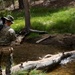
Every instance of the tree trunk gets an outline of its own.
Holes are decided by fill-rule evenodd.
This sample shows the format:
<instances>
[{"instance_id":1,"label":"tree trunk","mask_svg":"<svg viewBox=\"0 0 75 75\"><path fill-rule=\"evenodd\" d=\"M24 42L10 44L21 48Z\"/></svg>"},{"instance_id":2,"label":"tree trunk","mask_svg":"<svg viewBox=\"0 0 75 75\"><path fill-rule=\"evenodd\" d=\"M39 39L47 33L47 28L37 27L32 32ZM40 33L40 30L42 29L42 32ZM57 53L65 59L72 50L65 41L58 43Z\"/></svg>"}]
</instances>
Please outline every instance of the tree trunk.
<instances>
[{"instance_id":1,"label":"tree trunk","mask_svg":"<svg viewBox=\"0 0 75 75\"><path fill-rule=\"evenodd\" d=\"M73 56L71 55L75 55L75 50L73 51L67 52L55 54L56 55L47 55L43 58L40 60L34 61L30 61L19 64L11 68L11 72L14 73L20 71L26 70L30 71L34 69L35 69L38 70L36 69L40 70L44 70L48 68L52 68L50 69L54 68L53 69L57 67L55 66L58 66L62 60L66 59L67 58ZM5 70L3 70L2 74L5 75Z\"/></svg>"},{"instance_id":2,"label":"tree trunk","mask_svg":"<svg viewBox=\"0 0 75 75\"><path fill-rule=\"evenodd\" d=\"M29 34L30 32L41 33L47 33L44 31L42 31L30 29L31 27L30 28L31 24L30 19L30 14L29 1L27 0L23 0L24 9L25 13L25 29L22 31L24 34L25 35Z\"/></svg>"},{"instance_id":3,"label":"tree trunk","mask_svg":"<svg viewBox=\"0 0 75 75\"><path fill-rule=\"evenodd\" d=\"M25 33L29 33L30 31L30 25L31 27L30 18L30 11L29 4L28 0L23 0L24 7L25 13Z\"/></svg>"},{"instance_id":4,"label":"tree trunk","mask_svg":"<svg viewBox=\"0 0 75 75\"><path fill-rule=\"evenodd\" d=\"M24 7L23 0L18 0L19 4L19 9L23 9Z\"/></svg>"}]
</instances>

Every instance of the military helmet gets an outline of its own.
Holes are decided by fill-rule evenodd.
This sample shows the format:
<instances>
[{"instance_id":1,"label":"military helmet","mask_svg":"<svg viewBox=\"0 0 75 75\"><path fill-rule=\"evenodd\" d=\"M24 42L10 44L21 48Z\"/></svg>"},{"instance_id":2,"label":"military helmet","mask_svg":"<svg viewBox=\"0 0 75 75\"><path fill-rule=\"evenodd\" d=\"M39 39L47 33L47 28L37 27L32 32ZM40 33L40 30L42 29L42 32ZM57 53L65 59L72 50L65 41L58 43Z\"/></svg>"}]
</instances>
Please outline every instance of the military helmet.
<instances>
[{"instance_id":1,"label":"military helmet","mask_svg":"<svg viewBox=\"0 0 75 75\"><path fill-rule=\"evenodd\" d=\"M8 16L3 18L8 21L10 21L13 25L14 21L13 23L14 19L11 15L6 15Z\"/></svg>"}]
</instances>

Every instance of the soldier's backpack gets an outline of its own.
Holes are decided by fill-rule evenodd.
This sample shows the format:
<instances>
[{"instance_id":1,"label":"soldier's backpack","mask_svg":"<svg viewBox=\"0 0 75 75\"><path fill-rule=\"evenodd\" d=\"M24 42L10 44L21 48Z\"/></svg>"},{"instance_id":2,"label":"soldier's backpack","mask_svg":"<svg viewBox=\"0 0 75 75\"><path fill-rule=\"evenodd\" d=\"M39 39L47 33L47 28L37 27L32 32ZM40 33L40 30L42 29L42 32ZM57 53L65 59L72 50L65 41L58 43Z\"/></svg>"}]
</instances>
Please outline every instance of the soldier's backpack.
<instances>
[{"instance_id":1,"label":"soldier's backpack","mask_svg":"<svg viewBox=\"0 0 75 75\"><path fill-rule=\"evenodd\" d=\"M1 31L4 25L5 20L2 16L0 19L0 31Z\"/></svg>"}]
</instances>

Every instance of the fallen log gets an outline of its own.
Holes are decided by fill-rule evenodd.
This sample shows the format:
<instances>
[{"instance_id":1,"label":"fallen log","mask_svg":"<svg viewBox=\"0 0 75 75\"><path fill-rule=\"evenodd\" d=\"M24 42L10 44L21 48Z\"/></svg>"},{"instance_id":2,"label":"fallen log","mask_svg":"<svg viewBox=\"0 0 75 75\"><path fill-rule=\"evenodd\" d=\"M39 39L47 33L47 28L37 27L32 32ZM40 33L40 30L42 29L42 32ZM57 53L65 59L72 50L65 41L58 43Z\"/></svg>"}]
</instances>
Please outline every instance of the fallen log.
<instances>
[{"instance_id":1,"label":"fallen log","mask_svg":"<svg viewBox=\"0 0 75 75\"><path fill-rule=\"evenodd\" d=\"M41 60L33 61L24 62L12 67L11 69L11 73L14 73L19 71L28 70L29 71L34 69L39 70L40 70L44 69L48 67L52 67L53 65L57 66L55 65L60 64L60 62L64 59L69 57L73 55L75 55L75 50L73 51L65 52L56 54L54 55L50 55L50 58L48 54L48 58L47 55L43 58ZM2 73L2 75L6 75L5 72L5 70L3 70Z\"/></svg>"},{"instance_id":2,"label":"fallen log","mask_svg":"<svg viewBox=\"0 0 75 75\"><path fill-rule=\"evenodd\" d=\"M42 31L38 30L30 29L30 32L42 34L47 34L47 32L46 31Z\"/></svg>"},{"instance_id":3,"label":"fallen log","mask_svg":"<svg viewBox=\"0 0 75 75\"><path fill-rule=\"evenodd\" d=\"M31 33L24 33L24 31L22 35L21 32L19 36L17 36L16 40L12 42L12 45L20 45L22 43L26 36L27 36ZM30 29L30 32L38 33L42 34L46 34L47 32L46 31L42 31ZM48 35L48 37L49 37L49 36Z\"/></svg>"},{"instance_id":4,"label":"fallen log","mask_svg":"<svg viewBox=\"0 0 75 75\"><path fill-rule=\"evenodd\" d=\"M37 44L49 38L50 37L52 36L48 35L46 36L41 39L35 42L37 43Z\"/></svg>"},{"instance_id":5,"label":"fallen log","mask_svg":"<svg viewBox=\"0 0 75 75\"><path fill-rule=\"evenodd\" d=\"M29 31L27 33L25 29L23 29L19 34L19 36L17 36L16 41L18 43L22 43L26 36L27 36L31 33L36 33L43 34L47 34L47 32L45 31L36 30L32 29L29 29ZM18 39L19 39L19 40L18 41Z\"/></svg>"},{"instance_id":6,"label":"fallen log","mask_svg":"<svg viewBox=\"0 0 75 75\"><path fill-rule=\"evenodd\" d=\"M36 41L37 44L43 41L48 39L49 38L53 38L55 35L52 36L48 34L44 34L46 35L42 36L42 38Z\"/></svg>"},{"instance_id":7,"label":"fallen log","mask_svg":"<svg viewBox=\"0 0 75 75\"><path fill-rule=\"evenodd\" d=\"M11 42L11 46L18 45L20 45L21 44L23 39L25 36L24 35L21 35L17 36L17 37L15 41Z\"/></svg>"}]
</instances>

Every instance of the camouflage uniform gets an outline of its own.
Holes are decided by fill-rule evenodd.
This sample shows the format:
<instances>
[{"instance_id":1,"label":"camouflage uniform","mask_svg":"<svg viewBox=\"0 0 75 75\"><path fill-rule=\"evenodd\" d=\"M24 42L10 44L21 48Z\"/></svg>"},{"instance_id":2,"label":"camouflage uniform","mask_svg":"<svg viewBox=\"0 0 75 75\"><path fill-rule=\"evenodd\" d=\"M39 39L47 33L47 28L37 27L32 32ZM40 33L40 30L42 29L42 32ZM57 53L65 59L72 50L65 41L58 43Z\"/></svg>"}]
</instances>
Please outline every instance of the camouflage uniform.
<instances>
[{"instance_id":1,"label":"camouflage uniform","mask_svg":"<svg viewBox=\"0 0 75 75\"><path fill-rule=\"evenodd\" d=\"M10 43L16 39L15 32L13 29L8 26L4 26L2 30L0 32L0 45L2 46L6 46L12 44ZM6 49L2 50L4 49L0 49L0 75L2 75L1 64L2 58L5 57L6 62L5 60L6 66L6 75L11 75L11 71L10 70L12 62L11 64L12 59L11 61L12 57L12 51L9 47L9 49L5 47L4 48Z\"/></svg>"},{"instance_id":2,"label":"camouflage uniform","mask_svg":"<svg viewBox=\"0 0 75 75\"><path fill-rule=\"evenodd\" d=\"M2 75L2 71L1 64L2 66L2 61L5 62L6 68L5 73L3 73L3 75L6 74L7 75L11 75L11 68L13 57L13 48L11 47L3 47L5 48L1 48L0 51L0 75Z\"/></svg>"},{"instance_id":3,"label":"camouflage uniform","mask_svg":"<svg viewBox=\"0 0 75 75\"><path fill-rule=\"evenodd\" d=\"M11 28L8 26L4 26L2 30L0 32L0 45L7 45L12 44L10 43L16 39L15 31Z\"/></svg>"}]
</instances>

